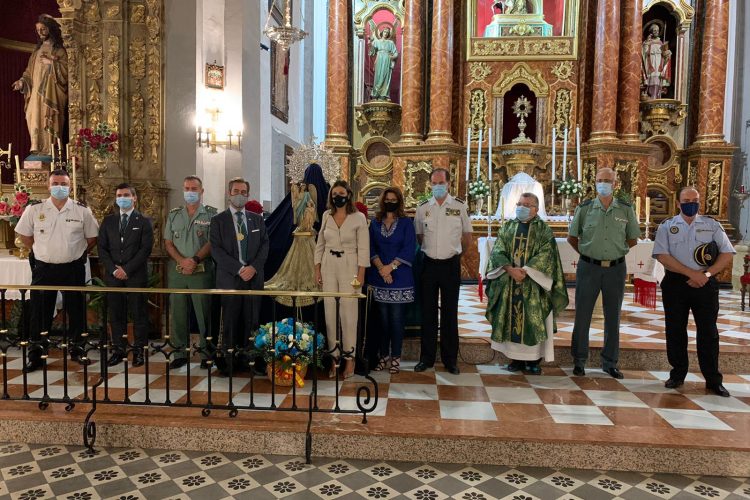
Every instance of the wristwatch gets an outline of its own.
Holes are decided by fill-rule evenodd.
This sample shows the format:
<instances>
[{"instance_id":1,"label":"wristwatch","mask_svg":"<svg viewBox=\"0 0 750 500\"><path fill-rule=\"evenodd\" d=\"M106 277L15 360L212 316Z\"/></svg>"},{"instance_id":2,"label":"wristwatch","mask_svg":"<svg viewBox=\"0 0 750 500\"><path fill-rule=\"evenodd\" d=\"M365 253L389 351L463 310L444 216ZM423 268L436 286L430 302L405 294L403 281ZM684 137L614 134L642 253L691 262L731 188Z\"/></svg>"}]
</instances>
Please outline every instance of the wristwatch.
<instances>
[{"instance_id":1,"label":"wristwatch","mask_svg":"<svg viewBox=\"0 0 750 500\"><path fill-rule=\"evenodd\" d=\"M712 277L712 273L709 271L705 271L704 274L707 278L711 278Z\"/></svg>"},{"instance_id":2,"label":"wristwatch","mask_svg":"<svg viewBox=\"0 0 750 500\"><path fill-rule=\"evenodd\" d=\"M196 255L195 254L192 258L192 259L196 264L200 264L201 260L201 258Z\"/></svg>"},{"instance_id":3,"label":"wristwatch","mask_svg":"<svg viewBox=\"0 0 750 500\"><path fill-rule=\"evenodd\" d=\"M394 260L391 265L393 270L394 270L398 269L399 265L398 261L396 261Z\"/></svg>"}]
</instances>

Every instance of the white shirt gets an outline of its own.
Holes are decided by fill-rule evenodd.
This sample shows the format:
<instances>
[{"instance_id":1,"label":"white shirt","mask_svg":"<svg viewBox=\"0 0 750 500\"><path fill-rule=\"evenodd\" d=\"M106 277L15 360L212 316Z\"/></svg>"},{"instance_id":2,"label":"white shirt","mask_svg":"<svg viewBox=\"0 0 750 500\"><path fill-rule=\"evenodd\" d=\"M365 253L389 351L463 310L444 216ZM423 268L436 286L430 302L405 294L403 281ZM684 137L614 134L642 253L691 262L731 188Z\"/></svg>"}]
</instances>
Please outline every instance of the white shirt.
<instances>
[{"instance_id":1,"label":"white shirt","mask_svg":"<svg viewBox=\"0 0 750 500\"><path fill-rule=\"evenodd\" d=\"M15 228L16 232L21 235L34 238L33 249L35 258L43 262L57 264L72 262L82 257L88 245L87 239L97 237L99 226L90 209L69 198L60 211L56 208L49 197L42 202L27 207Z\"/></svg>"},{"instance_id":2,"label":"white shirt","mask_svg":"<svg viewBox=\"0 0 750 500\"><path fill-rule=\"evenodd\" d=\"M462 233L472 233L472 227L465 203L458 199L448 195L441 206L434 197L418 205L414 219L416 235L423 235L422 242L422 250L429 258L442 260L448 259L462 252Z\"/></svg>"},{"instance_id":3,"label":"white shirt","mask_svg":"<svg viewBox=\"0 0 750 500\"><path fill-rule=\"evenodd\" d=\"M238 225L237 214L239 212L243 214L241 220L245 227L245 231L249 238L249 232L247 218L244 208L240 209L237 209L232 205L230 203L229 208L232 215L233 224L237 238L237 243L239 259L243 266L246 265L242 251L241 240L240 242L239 236L241 233L240 229Z\"/></svg>"}]
</instances>

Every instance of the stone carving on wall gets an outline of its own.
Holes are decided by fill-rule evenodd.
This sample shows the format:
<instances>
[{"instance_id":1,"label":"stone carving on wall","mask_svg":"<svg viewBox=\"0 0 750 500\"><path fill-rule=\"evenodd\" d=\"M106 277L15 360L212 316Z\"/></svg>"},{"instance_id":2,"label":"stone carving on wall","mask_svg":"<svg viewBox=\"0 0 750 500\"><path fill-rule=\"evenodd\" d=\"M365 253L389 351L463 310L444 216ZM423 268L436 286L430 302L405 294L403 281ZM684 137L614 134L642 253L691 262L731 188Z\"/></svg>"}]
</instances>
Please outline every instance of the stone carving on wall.
<instances>
[{"instance_id":1,"label":"stone carving on wall","mask_svg":"<svg viewBox=\"0 0 750 500\"><path fill-rule=\"evenodd\" d=\"M560 61L551 70L552 74L556 76L560 80L569 80L572 74L573 70L573 65L572 61Z\"/></svg>"},{"instance_id":2,"label":"stone carving on wall","mask_svg":"<svg viewBox=\"0 0 750 500\"><path fill-rule=\"evenodd\" d=\"M614 168L620 185L622 189L630 194L633 200L638 194L638 188L640 180L640 175L637 161L625 160L616 160Z\"/></svg>"},{"instance_id":3,"label":"stone carving on wall","mask_svg":"<svg viewBox=\"0 0 750 500\"><path fill-rule=\"evenodd\" d=\"M145 6L141 4L131 5L130 22L135 24L144 22L145 14Z\"/></svg>"},{"instance_id":4,"label":"stone carving on wall","mask_svg":"<svg viewBox=\"0 0 750 500\"><path fill-rule=\"evenodd\" d=\"M697 164L691 160L687 165L686 186L695 186L697 181Z\"/></svg>"},{"instance_id":5,"label":"stone carving on wall","mask_svg":"<svg viewBox=\"0 0 750 500\"><path fill-rule=\"evenodd\" d=\"M584 198L593 198L595 195L595 183L597 167L597 163L596 159L584 160L582 167L582 181L584 189Z\"/></svg>"},{"instance_id":6,"label":"stone carving on wall","mask_svg":"<svg viewBox=\"0 0 750 500\"><path fill-rule=\"evenodd\" d=\"M710 161L708 164L708 170L706 190L706 214L711 215L719 215L720 213L721 190L722 184L723 162L719 161Z\"/></svg>"},{"instance_id":7,"label":"stone carving on wall","mask_svg":"<svg viewBox=\"0 0 750 500\"><path fill-rule=\"evenodd\" d=\"M550 38L541 37L537 38L515 39L471 39L469 59L487 59L504 58L524 60L530 58L534 59L554 57L574 57L574 39L562 37Z\"/></svg>"},{"instance_id":8,"label":"stone carving on wall","mask_svg":"<svg viewBox=\"0 0 750 500\"><path fill-rule=\"evenodd\" d=\"M119 99L120 81L120 36L112 34L108 36L107 53L107 70L108 74L107 97L107 120L110 125L117 130L119 130L120 116L120 103Z\"/></svg>"},{"instance_id":9,"label":"stone carving on wall","mask_svg":"<svg viewBox=\"0 0 750 500\"><path fill-rule=\"evenodd\" d=\"M405 208L415 208L418 204L420 199L427 193L431 192L430 179L430 174L433 169L432 162L428 160L416 161L408 160L406 164L406 177L404 189Z\"/></svg>"},{"instance_id":10,"label":"stone carving on wall","mask_svg":"<svg viewBox=\"0 0 750 500\"><path fill-rule=\"evenodd\" d=\"M148 12L146 23L148 34L148 66L147 89L148 101L150 161L154 166L158 165L160 158L161 130L161 89L162 81L161 42L160 34L162 2L157 0L147 0Z\"/></svg>"},{"instance_id":11,"label":"stone carving on wall","mask_svg":"<svg viewBox=\"0 0 750 500\"><path fill-rule=\"evenodd\" d=\"M488 64L483 62L475 62L470 64L470 75L472 79L471 83L481 83L491 74L492 70Z\"/></svg>"},{"instance_id":12,"label":"stone carving on wall","mask_svg":"<svg viewBox=\"0 0 750 500\"><path fill-rule=\"evenodd\" d=\"M537 97L549 95L549 86L542 76L541 72L532 70L526 63L521 62L514 65L512 69L503 73L493 86L493 95L498 96L503 96L517 83L525 83Z\"/></svg>"},{"instance_id":13,"label":"stone carving on wall","mask_svg":"<svg viewBox=\"0 0 750 500\"><path fill-rule=\"evenodd\" d=\"M554 116L553 126L559 131L571 128L572 104L572 90L565 88L560 88L555 93Z\"/></svg>"},{"instance_id":14,"label":"stone carving on wall","mask_svg":"<svg viewBox=\"0 0 750 500\"><path fill-rule=\"evenodd\" d=\"M486 129L487 103L487 96L485 91L481 89L473 89L470 95L469 110L471 134L472 140L478 140L480 130L485 131Z\"/></svg>"}]
</instances>

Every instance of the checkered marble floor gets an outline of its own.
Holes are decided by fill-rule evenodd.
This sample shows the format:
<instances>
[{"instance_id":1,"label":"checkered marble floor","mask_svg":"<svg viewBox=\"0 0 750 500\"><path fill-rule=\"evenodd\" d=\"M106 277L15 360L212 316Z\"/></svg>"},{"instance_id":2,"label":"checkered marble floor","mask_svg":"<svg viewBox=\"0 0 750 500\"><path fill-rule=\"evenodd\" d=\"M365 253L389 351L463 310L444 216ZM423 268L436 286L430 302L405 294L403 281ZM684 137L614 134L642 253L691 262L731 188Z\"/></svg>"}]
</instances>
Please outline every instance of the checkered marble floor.
<instances>
[{"instance_id":1,"label":"checkered marble floor","mask_svg":"<svg viewBox=\"0 0 750 500\"><path fill-rule=\"evenodd\" d=\"M354 460L317 459L312 466L299 457L143 449L98 449L91 453L80 447L56 445L32 445L8 443L0 445L0 497L25 500L55 498L82 500L105 498L124 499L222 499L226 498L271 499L354 498L436 500L448 498L467 500L511 499L515 500L558 499L602 499L625 498L633 500L680 498L750 499L750 482L745 478L530 468L459 464L431 464L415 462L373 462Z\"/></svg>"},{"instance_id":2,"label":"checkered marble floor","mask_svg":"<svg viewBox=\"0 0 750 500\"><path fill-rule=\"evenodd\" d=\"M656 309L646 308L634 302L632 290L626 292L623 304L620 331L621 346L626 347L630 344L649 344L655 347L665 347L664 320L664 312L661 300L661 292L657 287L657 296ZM739 292L723 289L720 293L720 309L717 323L721 345L750 346L750 309L741 312ZM480 303L477 285L462 285L459 300L459 335L468 338L479 338L490 339L491 327L484 316L486 308L486 297ZM558 331L555 338L559 343L569 346L574 324L575 306L575 290L569 287L570 304L557 320ZM603 319L594 317L591 324L590 337L591 342L603 342ZM688 325L689 343L696 344L696 336L695 325L691 315Z\"/></svg>"}]
</instances>

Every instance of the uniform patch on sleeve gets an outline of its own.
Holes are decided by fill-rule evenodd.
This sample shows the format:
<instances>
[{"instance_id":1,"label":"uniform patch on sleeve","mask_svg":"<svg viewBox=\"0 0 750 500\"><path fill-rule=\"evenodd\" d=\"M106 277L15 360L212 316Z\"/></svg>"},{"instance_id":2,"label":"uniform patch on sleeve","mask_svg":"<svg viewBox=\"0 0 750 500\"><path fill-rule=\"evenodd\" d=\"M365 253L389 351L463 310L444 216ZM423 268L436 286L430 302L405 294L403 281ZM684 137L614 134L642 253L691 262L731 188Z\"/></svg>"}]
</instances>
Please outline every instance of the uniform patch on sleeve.
<instances>
[{"instance_id":1,"label":"uniform patch on sleeve","mask_svg":"<svg viewBox=\"0 0 750 500\"><path fill-rule=\"evenodd\" d=\"M675 234L677 234L679 231L679 227L677 226L672 226L670 229L670 233Z\"/></svg>"}]
</instances>

